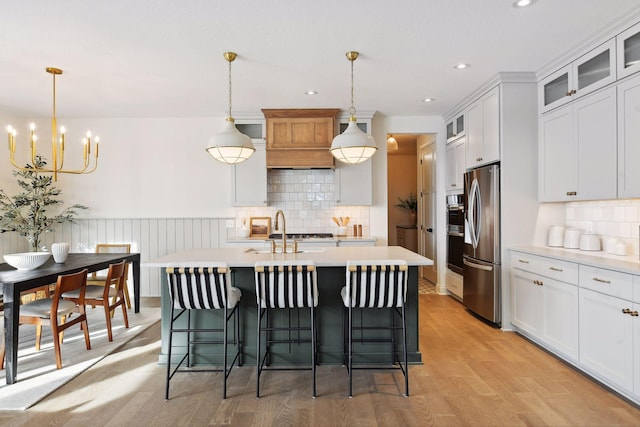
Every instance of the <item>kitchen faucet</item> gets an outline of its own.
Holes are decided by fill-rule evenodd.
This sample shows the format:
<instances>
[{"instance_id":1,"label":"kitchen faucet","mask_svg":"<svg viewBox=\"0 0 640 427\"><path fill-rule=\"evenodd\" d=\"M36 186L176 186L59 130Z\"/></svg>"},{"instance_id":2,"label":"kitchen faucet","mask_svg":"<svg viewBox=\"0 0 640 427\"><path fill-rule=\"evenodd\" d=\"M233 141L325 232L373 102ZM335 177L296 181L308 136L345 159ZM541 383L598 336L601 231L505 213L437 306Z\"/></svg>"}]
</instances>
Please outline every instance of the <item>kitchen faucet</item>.
<instances>
[{"instance_id":1,"label":"kitchen faucet","mask_svg":"<svg viewBox=\"0 0 640 427\"><path fill-rule=\"evenodd\" d=\"M280 214L282 218L282 254L286 253L286 223L285 216L282 210L278 210L276 213L275 218L275 229L277 230L279 229L278 224L278 218Z\"/></svg>"}]
</instances>

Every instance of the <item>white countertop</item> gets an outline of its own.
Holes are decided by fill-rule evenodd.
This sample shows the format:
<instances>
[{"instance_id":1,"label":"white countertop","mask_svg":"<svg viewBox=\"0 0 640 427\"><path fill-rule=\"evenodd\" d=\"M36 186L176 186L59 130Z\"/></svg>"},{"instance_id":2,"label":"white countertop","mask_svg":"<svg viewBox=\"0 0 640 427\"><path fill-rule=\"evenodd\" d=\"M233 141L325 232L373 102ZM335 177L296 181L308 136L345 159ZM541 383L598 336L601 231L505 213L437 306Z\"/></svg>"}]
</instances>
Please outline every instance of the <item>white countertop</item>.
<instances>
[{"instance_id":1,"label":"white countertop","mask_svg":"<svg viewBox=\"0 0 640 427\"><path fill-rule=\"evenodd\" d=\"M640 261L637 256L622 256L610 254L604 251L582 251L578 249L567 249L559 247L519 246L521 247L512 247L509 249L537 255L545 256L600 268L610 269L632 274L640 275Z\"/></svg>"},{"instance_id":2,"label":"white countertop","mask_svg":"<svg viewBox=\"0 0 640 427\"><path fill-rule=\"evenodd\" d=\"M403 259L411 266L433 265L433 261L399 246L362 246L360 247L325 247L320 251L292 254L250 253L246 248L208 248L194 249L170 254L141 263L141 267L207 267L213 262L225 262L231 267L253 267L256 261L275 260L313 260L318 267L337 267L346 265L347 260L362 260Z\"/></svg>"}]
</instances>

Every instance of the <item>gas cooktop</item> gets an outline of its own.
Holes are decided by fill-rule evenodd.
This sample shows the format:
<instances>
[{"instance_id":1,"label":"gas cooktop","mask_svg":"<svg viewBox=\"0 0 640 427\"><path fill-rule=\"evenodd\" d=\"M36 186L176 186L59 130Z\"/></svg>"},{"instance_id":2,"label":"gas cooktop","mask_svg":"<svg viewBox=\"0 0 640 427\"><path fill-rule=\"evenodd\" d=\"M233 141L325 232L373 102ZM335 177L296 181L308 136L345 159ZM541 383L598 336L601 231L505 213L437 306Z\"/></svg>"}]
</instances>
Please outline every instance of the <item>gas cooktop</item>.
<instances>
[{"instance_id":1,"label":"gas cooktop","mask_svg":"<svg viewBox=\"0 0 640 427\"><path fill-rule=\"evenodd\" d=\"M285 238L292 239L300 239L321 238L333 238L333 234L329 233L287 233ZM282 239L282 234L280 233L278 234L270 234L268 239Z\"/></svg>"}]
</instances>

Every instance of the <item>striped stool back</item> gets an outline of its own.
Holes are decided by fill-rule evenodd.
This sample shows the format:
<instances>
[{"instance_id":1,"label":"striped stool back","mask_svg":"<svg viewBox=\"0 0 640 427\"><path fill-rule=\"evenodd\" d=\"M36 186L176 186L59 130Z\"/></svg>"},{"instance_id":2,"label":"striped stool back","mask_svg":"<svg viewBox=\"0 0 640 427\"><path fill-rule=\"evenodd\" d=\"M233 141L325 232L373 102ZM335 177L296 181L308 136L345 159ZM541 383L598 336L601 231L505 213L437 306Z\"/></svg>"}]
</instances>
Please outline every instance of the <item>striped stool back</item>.
<instances>
[{"instance_id":1,"label":"striped stool back","mask_svg":"<svg viewBox=\"0 0 640 427\"><path fill-rule=\"evenodd\" d=\"M167 267L166 270L169 287L169 293L174 309L210 309L233 308L238 301L231 289L230 269L226 263L221 263L217 266L211 267Z\"/></svg>"},{"instance_id":2,"label":"striped stool back","mask_svg":"<svg viewBox=\"0 0 640 427\"><path fill-rule=\"evenodd\" d=\"M314 262L309 260L301 260L297 261L271 261L257 262L254 267L255 271L256 294L259 307L264 308L294 308L317 307L318 301L317 274Z\"/></svg>"},{"instance_id":3,"label":"striped stool back","mask_svg":"<svg viewBox=\"0 0 640 427\"><path fill-rule=\"evenodd\" d=\"M382 260L373 262L353 261L348 261L347 266L345 305L349 306L349 301L352 307L365 308L381 308L402 307L406 299L408 276L408 267L405 260Z\"/></svg>"}]
</instances>

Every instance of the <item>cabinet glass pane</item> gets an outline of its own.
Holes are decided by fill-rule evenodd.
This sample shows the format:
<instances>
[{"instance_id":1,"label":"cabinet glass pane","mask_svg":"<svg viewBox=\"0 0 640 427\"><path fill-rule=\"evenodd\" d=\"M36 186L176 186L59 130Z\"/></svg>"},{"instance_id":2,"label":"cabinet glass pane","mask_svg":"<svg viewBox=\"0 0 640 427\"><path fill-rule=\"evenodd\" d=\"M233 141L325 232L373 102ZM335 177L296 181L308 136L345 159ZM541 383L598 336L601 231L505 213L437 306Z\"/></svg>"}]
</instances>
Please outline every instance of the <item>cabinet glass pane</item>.
<instances>
[{"instance_id":1,"label":"cabinet glass pane","mask_svg":"<svg viewBox=\"0 0 640 427\"><path fill-rule=\"evenodd\" d=\"M610 68L610 53L608 49L600 54L578 66L578 90L582 89L607 77L609 77L611 71Z\"/></svg>"},{"instance_id":2,"label":"cabinet glass pane","mask_svg":"<svg viewBox=\"0 0 640 427\"><path fill-rule=\"evenodd\" d=\"M627 68L634 65L640 63L640 32L628 38L624 42L624 67Z\"/></svg>"},{"instance_id":3,"label":"cabinet glass pane","mask_svg":"<svg viewBox=\"0 0 640 427\"><path fill-rule=\"evenodd\" d=\"M262 139L262 124L242 124L236 123L236 128L242 133L248 136L252 139Z\"/></svg>"},{"instance_id":4,"label":"cabinet glass pane","mask_svg":"<svg viewBox=\"0 0 640 427\"><path fill-rule=\"evenodd\" d=\"M456 128L457 134L460 134L464 132L464 116L462 115L456 119Z\"/></svg>"},{"instance_id":5,"label":"cabinet glass pane","mask_svg":"<svg viewBox=\"0 0 640 427\"><path fill-rule=\"evenodd\" d=\"M367 124L365 123L356 123L358 128L362 131L362 132L367 133ZM346 129L348 125L348 123L341 123L340 122L339 127L340 134L344 132Z\"/></svg>"},{"instance_id":6,"label":"cabinet glass pane","mask_svg":"<svg viewBox=\"0 0 640 427\"><path fill-rule=\"evenodd\" d=\"M566 96L569 90L568 85L568 73L565 73L553 80L548 83L544 86L544 105L548 105Z\"/></svg>"},{"instance_id":7,"label":"cabinet glass pane","mask_svg":"<svg viewBox=\"0 0 640 427\"><path fill-rule=\"evenodd\" d=\"M447 125L447 129L446 131L447 135L447 139L452 138L454 135L453 124L454 124L453 122L449 122Z\"/></svg>"}]
</instances>

